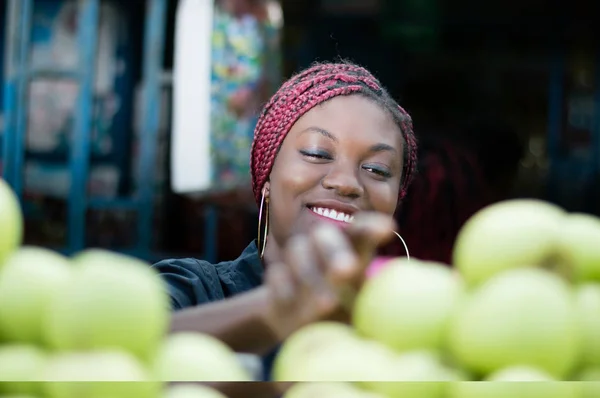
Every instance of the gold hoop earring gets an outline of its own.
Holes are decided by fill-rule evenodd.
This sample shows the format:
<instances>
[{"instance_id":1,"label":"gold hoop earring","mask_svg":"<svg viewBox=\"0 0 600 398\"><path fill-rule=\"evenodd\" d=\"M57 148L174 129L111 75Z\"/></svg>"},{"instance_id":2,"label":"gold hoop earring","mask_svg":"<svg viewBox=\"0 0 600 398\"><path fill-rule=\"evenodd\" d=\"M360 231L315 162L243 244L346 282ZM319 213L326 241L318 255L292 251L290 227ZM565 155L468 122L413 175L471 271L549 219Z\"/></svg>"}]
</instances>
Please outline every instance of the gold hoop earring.
<instances>
[{"instance_id":1,"label":"gold hoop earring","mask_svg":"<svg viewBox=\"0 0 600 398\"><path fill-rule=\"evenodd\" d=\"M395 232L397 231L392 231L400 240L402 243L404 247L406 252L407 260L410 261L410 256L408 248L406 243L399 233Z\"/></svg>"},{"instance_id":2,"label":"gold hoop earring","mask_svg":"<svg viewBox=\"0 0 600 398\"><path fill-rule=\"evenodd\" d=\"M268 226L269 220L269 205L268 207L269 199L265 197L264 192L263 192L259 209L259 215L257 243L257 249L261 250L260 257L262 259L264 255L264 252L267 241ZM262 250L261 247L261 229L263 210L263 205L266 205L265 212L264 237L264 241L262 245Z\"/></svg>"}]
</instances>

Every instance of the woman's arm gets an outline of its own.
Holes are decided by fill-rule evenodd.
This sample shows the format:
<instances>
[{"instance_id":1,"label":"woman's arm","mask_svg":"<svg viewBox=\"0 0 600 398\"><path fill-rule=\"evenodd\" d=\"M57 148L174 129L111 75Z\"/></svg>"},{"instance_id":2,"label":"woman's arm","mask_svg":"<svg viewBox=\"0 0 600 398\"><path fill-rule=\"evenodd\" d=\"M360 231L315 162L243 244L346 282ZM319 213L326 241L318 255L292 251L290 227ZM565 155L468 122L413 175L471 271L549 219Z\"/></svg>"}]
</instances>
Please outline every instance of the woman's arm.
<instances>
[{"instance_id":1,"label":"woman's arm","mask_svg":"<svg viewBox=\"0 0 600 398\"><path fill-rule=\"evenodd\" d=\"M272 331L267 322L268 292L266 288L260 287L249 292L241 294L232 298L216 302L188 308L177 311L173 314L171 326L171 333L191 331L212 335L224 342L237 352L258 354L262 355L267 353L279 343L277 335Z\"/></svg>"}]
</instances>

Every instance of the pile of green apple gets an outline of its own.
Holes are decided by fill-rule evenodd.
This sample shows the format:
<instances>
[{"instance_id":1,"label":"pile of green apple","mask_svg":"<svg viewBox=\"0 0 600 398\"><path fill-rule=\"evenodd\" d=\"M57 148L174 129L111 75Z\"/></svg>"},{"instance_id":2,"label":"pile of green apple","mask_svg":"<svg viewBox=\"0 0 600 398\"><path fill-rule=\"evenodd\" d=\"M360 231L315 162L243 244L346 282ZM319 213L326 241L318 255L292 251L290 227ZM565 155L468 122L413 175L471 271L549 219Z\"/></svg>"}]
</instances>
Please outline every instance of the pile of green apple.
<instances>
[{"instance_id":1,"label":"pile of green apple","mask_svg":"<svg viewBox=\"0 0 600 398\"><path fill-rule=\"evenodd\" d=\"M542 201L520 199L497 203L479 211L463 226L455 243L452 268L441 264L413 259L392 259L383 269L367 280L354 301L351 325L332 322L323 322L307 326L290 337L276 359L273 376L276 380L294 383L284 398L325 397L406 398L600 398L600 219L590 215L569 213L554 205ZM586 381L586 383L565 383L565 381Z\"/></svg>"},{"instance_id":2,"label":"pile of green apple","mask_svg":"<svg viewBox=\"0 0 600 398\"><path fill-rule=\"evenodd\" d=\"M196 382L235 381L251 381L250 376L232 350L220 341L205 335L189 333L169 334L170 302L163 281L147 264L136 259L108 251L88 249L71 258L43 248L22 246L23 218L17 198L5 182L0 179L0 397L81 398L224 398L220 393Z\"/></svg>"}]
</instances>

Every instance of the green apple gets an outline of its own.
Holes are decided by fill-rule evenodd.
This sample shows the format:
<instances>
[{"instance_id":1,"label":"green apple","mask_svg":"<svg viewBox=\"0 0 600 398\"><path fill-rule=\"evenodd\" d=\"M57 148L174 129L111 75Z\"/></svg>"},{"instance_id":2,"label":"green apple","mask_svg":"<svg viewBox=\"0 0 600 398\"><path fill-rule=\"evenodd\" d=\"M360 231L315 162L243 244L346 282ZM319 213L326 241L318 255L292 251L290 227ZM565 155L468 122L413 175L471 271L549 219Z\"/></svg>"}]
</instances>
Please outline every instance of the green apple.
<instances>
[{"instance_id":1,"label":"green apple","mask_svg":"<svg viewBox=\"0 0 600 398\"><path fill-rule=\"evenodd\" d=\"M582 340L581 360L584 367L600 367L600 284L593 284L589 283L576 287L576 304L577 314L582 335Z\"/></svg>"},{"instance_id":2,"label":"green apple","mask_svg":"<svg viewBox=\"0 0 600 398\"><path fill-rule=\"evenodd\" d=\"M581 392L579 397L576 398L596 398L600 397L600 381L587 381L589 382L582 383L580 384L580 388Z\"/></svg>"},{"instance_id":3,"label":"green apple","mask_svg":"<svg viewBox=\"0 0 600 398\"><path fill-rule=\"evenodd\" d=\"M0 270L6 258L22 243L23 235L23 218L18 198L5 180L0 179Z\"/></svg>"},{"instance_id":4,"label":"green apple","mask_svg":"<svg viewBox=\"0 0 600 398\"><path fill-rule=\"evenodd\" d=\"M532 199L506 200L489 206L474 214L463 226L456 239L453 255L453 263L470 285L479 284L505 270L521 267L541 266L554 259L560 229L567 215L562 209L552 204Z\"/></svg>"},{"instance_id":5,"label":"green apple","mask_svg":"<svg viewBox=\"0 0 600 398\"><path fill-rule=\"evenodd\" d=\"M517 366L529 366L539 369L560 380L572 370L579 357L580 341L573 294L566 282L556 275L544 270L535 268L521 268L507 271L493 278L476 290L454 320L449 335L449 348L457 361L471 371L484 376L508 367Z\"/></svg>"},{"instance_id":6,"label":"green apple","mask_svg":"<svg viewBox=\"0 0 600 398\"><path fill-rule=\"evenodd\" d=\"M36 376L45 365L47 358L46 353L36 346L16 344L0 346L0 394L15 395L21 394L26 395L30 394L35 396L39 391L39 384L37 383Z\"/></svg>"},{"instance_id":7,"label":"green apple","mask_svg":"<svg viewBox=\"0 0 600 398\"><path fill-rule=\"evenodd\" d=\"M322 383L312 383L297 383L288 389L282 398L388 398L372 392L362 390L354 386L350 383L326 382Z\"/></svg>"},{"instance_id":8,"label":"green apple","mask_svg":"<svg viewBox=\"0 0 600 398\"><path fill-rule=\"evenodd\" d=\"M238 360L235 354L229 347L219 340L211 336L197 333L186 333L171 334L164 342L155 360L155 375L159 380L167 382L237 382L252 381L251 377Z\"/></svg>"},{"instance_id":9,"label":"green apple","mask_svg":"<svg viewBox=\"0 0 600 398\"><path fill-rule=\"evenodd\" d=\"M527 366L514 366L497 371L488 377L487 380L493 382L537 382L558 381L545 372L535 368Z\"/></svg>"},{"instance_id":10,"label":"green apple","mask_svg":"<svg viewBox=\"0 0 600 398\"><path fill-rule=\"evenodd\" d=\"M17 395L0 395L0 398L38 398L38 397L31 395L27 395L19 394Z\"/></svg>"},{"instance_id":11,"label":"green apple","mask_svg":"<svg viewBox=\"0 0 600 398\"><path fill-rule=\"evenodd\" d=\"M309 350L303 353L298 351L294 363L288 356L288 368L278 370L276 381L293 382L334 382L377 381L385 381L388 376L387 370L395 363L397 356L394 352L377 343L355 339L342 339L338 341L331 341L327 344L320 345L318 349Z\"/></svg>"},{"instance_id":12,"label":"green apple","mask_svg":"<svg viewBox=\"0 0 600 398\"><path fill-rule=\"evenodd\" d=\"M214 389L204 385L196 384L185 384L177 385L178 384L168 387L163 395L163 398L228 398L218 391Z\"/></svg>"},{"instance_id":13,"label":"green apple","mask_svg":"<svg viewBox=\"0 0 600 398\"><path fill-rule=\"evenodd\" d=\"M440 264L399 259L391 262L388 266L366 282L356 298L353 315L353 323L358 332L366 337L380 342L400 352L429 349L438 349L442 347L451 317L465 297L462 279L447 267Z\"/></svg>"},{"instance_id":14,"label":"green apple","mask_svg":"<svg viewBox=\"0 0 600 398\"><path fill-rule=\"evenodd\" d=\"M581 382L581 398L596 398L600 397L600 367L595 368L588 368L581 371L576 379L576 380Z\"/></svg>"},{"instance_id":15,"label":"green apple","mask_svg":"<svg viewBox=\"0 0 600 398\"><path fill-rule=\"evenodd\" d=\"M600 367L596 367L598 368L586 368L579 373L577 378L576 379L577 381L594 382L600 382Z\"/></svg>"},{"instance_id":16,"label":"green apple","mask_svg":"<svg viewBox=\"0 0 600 398\"><path fill-rule=\"evenodd\" d=\"M440 398L444 397L448 382L460 381L457 374L442 363L438 354L432 351L416 351L404 353L395 359L394 363L386 364L382 363L380 380L362 382L365 388L383 395L389 398Z\"/></svg>"},{"instance_id":17,"label":"green apple","mask_svg":"<svg viewBox=\"0 0 600 398\"><path fill-rule=\"evenodd\" d=\"M48 398L107 398L157 398L161 388L160 384L152 380L139 360L128 352L110 351L78 352L59 353L52 357L47 363L45 368L40 374L39 380L44 382L43 386L45 394Z\"/></svg>"},{"instance_id":18,"label":"green apple","mask_svg":"<svg viewBox=\"0 0 600 398\"><path fill-rule=\"evenodd\" d=\"M595 281L600 282L600 251L598 246L600 241L600 219L592 215L575 213L568 215L563 222L560 237L558 249L560 258L562 259L572 268L575 279L581 281Z\"/></svg>"},{"instance_id":19,"label":"green apple","mask_svg":"<svg viewBox=\"0 0 600 398\"><path fill-rule=\"evenodd\" d=\"M0 332L8 341L36 344L43 344L43 320L49 308L49 304L55 296L67 286L72 276L71 265L66 257L46 249L31 247L23 247L15 252L8 258L0 275L0 328Z\"/></svg>"},{"instance_id":20,"label":"green apple","mask_svg":"<svg viewBox=\"0 0 600 398\"><path fill-rule=\"evenodd\" d=\"M345 341L355 341L357 337L353 329L347 325L341 323L329 321L324 321L308 325L298 330L286 339L278 353L273 366L273 379L277 381L295 381L293 378L297 371L299 361L303 361L304 358L314 352L319 352L322 348Z\"/></svg>"},{"instance_id":21,"label":"green apple","mask_svg":"<svg viewBox=\"0 0 600 398\"><path fill-rule=\"evenodd\" d=\"M558 381L550 382L521 382L517 381L511 382L459 382L450 384L448 390L447 398L580 398L580 386L575 383L567 383Z\"/></svg>"},{"instance_id":22,"label":"green apple","mask_svg":"<svg viewBox=\"0 0 600 398\"><path fill-rule=\"evenodd\" d=\"M163 281L147 264L132 258L114 253L97 250L90 250L73 259L75 266L74 275L68 286L54 298L45 321L47 339L53 348L65 350L122 349L133 353L143 360L148 360L152 357L167 331L170 317L168 296Z\"/></svg>"},{"instance_id":23,"label":"green apple","mask_svg":"<svg viewBox=\"0 0 600 398\"><path fill-rule=\"evenodd\" d=\"M295 381L298 371L298 362L304 362L306 357L316 352L320 352L323 348L348 341L352 342L356 341L358 337L352 328L339 322L324 321L307 325L289 336L280 349L273 365L273 379L277 381Z\"/></svg>"}]
</instances>

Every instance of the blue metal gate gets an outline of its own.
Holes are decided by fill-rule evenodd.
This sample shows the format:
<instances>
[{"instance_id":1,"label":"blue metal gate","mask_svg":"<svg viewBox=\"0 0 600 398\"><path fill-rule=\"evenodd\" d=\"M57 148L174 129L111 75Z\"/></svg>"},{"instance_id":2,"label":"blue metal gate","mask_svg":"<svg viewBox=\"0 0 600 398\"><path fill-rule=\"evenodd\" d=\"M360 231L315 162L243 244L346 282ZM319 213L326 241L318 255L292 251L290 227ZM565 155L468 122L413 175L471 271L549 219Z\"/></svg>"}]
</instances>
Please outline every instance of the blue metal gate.
<instances>
[{"instance_id":1,"label":"blue metal gate","mask_svg":"<svg viewBox=\"0 0 600 398\"><path fill-rule=\"evenodd\" d=\"M27 89L30 81L41 76L56 76L77 81L79 89L74 115L68 159L71 181L68 197L68 232L67 245L59 250L67 255L81 250L85 247L86 224L86 211L91 208L132 209L137 211L137 243L130 253L143 258L150 258L154 191L154 168L157 145L157 134L159 127L161 78L165 35L165 20L167 0L146 0L146 13L144 34L142 100L140 143L140 155L138 160L139 180L136 193L131 197L114 200L100 200L89 196L87 190L90 168L90 153L91 125L93 110L93 92L98 38L99 0L77 0L78 12L77 48L79 55L79 66L72 71L50 69L32 70L29 63L30 37L34 0L8 0L6 17L5 56L5 77L3 93L5 121L3 149L3 176L22 199L25 150L24 146L27 122Z\"/></svg>"}]
</instances>

